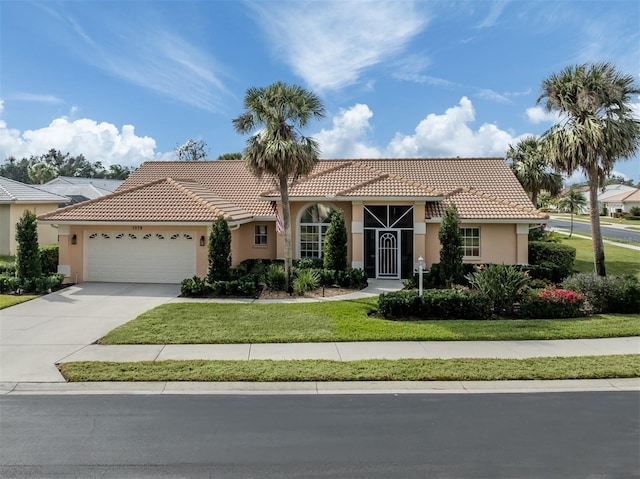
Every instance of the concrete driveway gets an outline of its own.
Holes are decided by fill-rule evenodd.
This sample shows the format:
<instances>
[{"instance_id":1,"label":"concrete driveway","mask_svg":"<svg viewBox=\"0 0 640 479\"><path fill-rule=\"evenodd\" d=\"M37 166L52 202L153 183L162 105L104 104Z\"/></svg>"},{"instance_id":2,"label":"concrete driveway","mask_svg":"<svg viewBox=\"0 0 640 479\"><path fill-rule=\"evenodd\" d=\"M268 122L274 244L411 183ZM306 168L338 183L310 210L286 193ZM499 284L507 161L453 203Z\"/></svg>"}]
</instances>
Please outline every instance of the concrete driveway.
<instances>
[{"instance_id":1,"label":"concrete driveway","mask_svg":"<svg viewBox=\"0 0 640 479\"><path fill-rule=\"evenodd\" d=\"M179 285L103 283L83 283L0 311L0 382L64 382L63 378L55 367L55 363L91 344L111 330L149 309L169 301L179 295Z\"/></svg>"}]
</instances>

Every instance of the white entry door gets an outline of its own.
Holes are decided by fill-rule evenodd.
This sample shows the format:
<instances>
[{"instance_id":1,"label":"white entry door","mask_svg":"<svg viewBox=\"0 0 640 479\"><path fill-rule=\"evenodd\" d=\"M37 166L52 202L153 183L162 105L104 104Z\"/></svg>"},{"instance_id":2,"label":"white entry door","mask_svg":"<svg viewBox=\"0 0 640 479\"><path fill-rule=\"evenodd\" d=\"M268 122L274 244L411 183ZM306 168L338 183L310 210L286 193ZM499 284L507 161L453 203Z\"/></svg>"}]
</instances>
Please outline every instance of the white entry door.
<instances>
[{"instance_id":1,"label":"white entry door","mask_svg":"<svg viewBox=\"0 0 640 479\"><path fill-rule=\"evenodd\" d=\"M377 246L376 257L376 277L382 279L400 279L400 247L399 243L400 235L400 231L395 229L392 230L388 229L383 230L381 229L376 231L376 242Z\"/></svg>"},{"instance_id":2,"label":"white entry door","mask_svg":"<svg viewBox=\"0 0 640 479\"><path fill-rule=\"evenodd\" d=\"M85 237L85 280L103 282L175 283L179 283L183 279L193 277L196 271L196 247L195 234L191 232L136 231L132 232L112 231L88 231Z\"/></svg>"}]
</instances>

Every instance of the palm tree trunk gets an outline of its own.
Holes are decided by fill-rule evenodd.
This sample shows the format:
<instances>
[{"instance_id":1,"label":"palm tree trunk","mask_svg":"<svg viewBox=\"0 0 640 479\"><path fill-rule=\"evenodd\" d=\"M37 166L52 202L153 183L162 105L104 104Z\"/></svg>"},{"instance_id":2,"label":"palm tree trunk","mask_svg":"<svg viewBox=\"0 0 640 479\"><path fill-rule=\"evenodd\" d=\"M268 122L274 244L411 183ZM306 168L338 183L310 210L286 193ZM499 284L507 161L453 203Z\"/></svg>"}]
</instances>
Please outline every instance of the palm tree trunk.
<instances>
[{"instance_id":1,"label":"palm tree trunk","mask_svg":"<svg viewBox=\"0 0 640 479\"><path fill-rule=\"evenodd\" d=\"M597 194L598 194L598 169L597 165L594 165L589 172L590 206L590 217L592 241L593 246L595 271L598 276L606 276L605 265L605 259L603 243L600 225Z\"/></svg>"},{"instance_id":2,"label":"palm tree trunk","mask_svg":"<svg viewBox=\"0 0 640 479\"><path fill-rule=\"evenodd\" d=\"M286 291L292 293L292 233L290 207L288 188L288 176L284 175L279 177L281 198L282 200L284 230L285 256L285 269Z\"/></svg>"},{"instance_id":3,"label":"palm tree trunk","mask_svg":"<svg viewBox=\"0 0 640 479\"><path fill-rule=\"evenodd\" d=\"M531 191L531 201L535 209L536 208L537 210L538 195L539 191L535 189Z\"/></svg>"}]
</instances>

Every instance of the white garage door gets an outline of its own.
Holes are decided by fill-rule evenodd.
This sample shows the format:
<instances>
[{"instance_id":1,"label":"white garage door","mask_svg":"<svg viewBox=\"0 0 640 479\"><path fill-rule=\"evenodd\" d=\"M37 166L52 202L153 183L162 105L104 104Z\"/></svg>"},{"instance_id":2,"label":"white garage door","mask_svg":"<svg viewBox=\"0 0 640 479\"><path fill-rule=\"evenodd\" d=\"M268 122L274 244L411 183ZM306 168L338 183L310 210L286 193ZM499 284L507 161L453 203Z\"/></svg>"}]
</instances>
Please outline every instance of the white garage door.
<instances>
[{"instance_id":1,"label":"white garage door","mask_svg":"<svg viewBox=\"0 0 640 479\"><path fill-rule=\"evenodd\" d=\"M113 282L170 283L178 283L183 279L193 277L196 271L196 247L195 234L191 232L159 232L152 231L136 232L89 231L85 239L85 249L86 281Z\"/></svg>"}]
</instances>

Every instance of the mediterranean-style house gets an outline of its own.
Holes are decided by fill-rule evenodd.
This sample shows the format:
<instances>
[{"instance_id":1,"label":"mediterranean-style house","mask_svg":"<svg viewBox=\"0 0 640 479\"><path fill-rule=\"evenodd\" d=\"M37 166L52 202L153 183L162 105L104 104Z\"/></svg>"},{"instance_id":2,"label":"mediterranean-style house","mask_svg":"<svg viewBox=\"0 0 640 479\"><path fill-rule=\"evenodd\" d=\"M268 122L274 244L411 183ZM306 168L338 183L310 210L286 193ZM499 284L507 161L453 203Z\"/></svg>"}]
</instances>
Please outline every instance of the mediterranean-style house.
<instances>
[{"instance_id":1,"label":"mediterranean-style house","mask_svg":"<svg viewBox=\"0 0 640 479\"><path fill-rule=\"evenodd\" d=\"M0 176L0 256L16 255L17 243L15 238L16 226L25 210L30 210L38 216L58 209L58 204L67 202L68 198L60 195L43 191L33 185L29 185ZM39 244L45 245L58 242L58 231L50 225L44 224L39 224L37 229Z\"/></svg>"},{"instance_id":2,"label":"mediterranean-style house","mask_svg":"<svg viewBox=\"0 0 640 479\"><path fill-rule=\"evenodd\" d=\"M607 209L609 216L615 216L621 213L630 213L631 209L640 207L640 189L636 188L634 189L630 189L618 194L610 196L602 200Z\"/></svg>"},{"instance_id":3,"label":"mediterranean-style house","mask_svg":"<svg viewBox=\"0 0 640 479\"><path fill-rule=\"evenodd\" d=\"M323 240L332 210L343 210L349 240L345 246L351 266L365 269L370 278L406 278L416 267L421 256L427 267L440 260L438 233L442 217L448 205L455 203L459 212L464 243L464 262L526 264L528 260L528 234L530 224L544 223L548 216L537 211L502 158L455 158L451 159L387 159L321 160L309 176L298 178L290 190L294 258L321 257ZM57 210L39 217L40 222L57 226L60 246L60 270L70 282L94 281L175 283L194 275L205 277L207 270L208 237L212 220L224 214L232 230L232 256L234 265L249 258L275 259L284 257L284 239L277 231L282 207L279 192L268 177L258 179L250 174L242 161L199 161L195 162L145 162L112 194Z\"/></svg>"}]
</instances>

